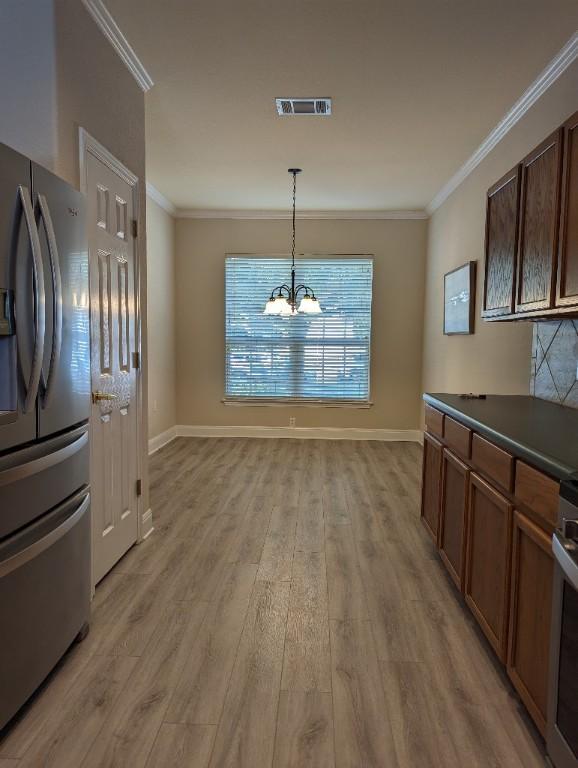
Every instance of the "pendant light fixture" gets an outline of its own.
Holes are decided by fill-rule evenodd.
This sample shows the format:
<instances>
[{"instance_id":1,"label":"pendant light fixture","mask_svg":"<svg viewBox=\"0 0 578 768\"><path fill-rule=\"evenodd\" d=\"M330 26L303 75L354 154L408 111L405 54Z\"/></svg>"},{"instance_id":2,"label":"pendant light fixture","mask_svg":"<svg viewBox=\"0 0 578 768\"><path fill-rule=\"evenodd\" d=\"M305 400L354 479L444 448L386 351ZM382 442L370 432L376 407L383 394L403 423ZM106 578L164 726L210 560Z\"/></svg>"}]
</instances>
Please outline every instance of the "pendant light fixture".
<instances>
[{"instance_id":1,"label":"pendant light fixture","mask_svg":"<svg viewBox=\"0 0 578 768\"><path fill-rule=\"evenodd\" d=\"M293 201L292 224L292 252L291 285L284 284L275 288L265 306L264 314L287 317L295 316L299 313L308 314L320 314L322 311L318 301L312 289L304 284L295 285L296 281L295 276L296 210L296 178L302 169L291 168L287 171L293 175ZM299 297L300 292L304 292L300 302Z\"/></svg>"}]
</instances>

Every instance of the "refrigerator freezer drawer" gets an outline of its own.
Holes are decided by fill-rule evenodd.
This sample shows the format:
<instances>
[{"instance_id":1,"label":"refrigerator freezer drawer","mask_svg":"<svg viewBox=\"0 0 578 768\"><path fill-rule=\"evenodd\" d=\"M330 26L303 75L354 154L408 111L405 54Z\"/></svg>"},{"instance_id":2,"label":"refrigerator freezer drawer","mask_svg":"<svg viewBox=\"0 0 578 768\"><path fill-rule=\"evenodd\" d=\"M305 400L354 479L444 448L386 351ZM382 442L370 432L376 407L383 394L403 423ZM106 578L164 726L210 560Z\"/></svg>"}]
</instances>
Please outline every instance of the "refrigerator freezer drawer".
<instances>
[{"instance_id":1,"label":"refrigerator freezer drawer","mask_svg":"<svg viewBox=\"0 0 578 768\"><path fill-rule=\"evenodd\" d=\"M9 721L54 667L89 618L90 604L90 497L86 488L41 520L0 545L0 615L2 623L0 639L0 729Z\"/></svg>"},{"instance_id":2,"label":"refrigerator freezer drawer","mask_svg":"<svg viewBox=\"0 0 578 768\"><path fill-rule=\"evenodd\" d=\"M89 483L89 450L88 427L84 426L66 434L13 453L0 458L0 540L43 515L69 496L76 492L78 488Z\"/></svg>"}]
</instances>

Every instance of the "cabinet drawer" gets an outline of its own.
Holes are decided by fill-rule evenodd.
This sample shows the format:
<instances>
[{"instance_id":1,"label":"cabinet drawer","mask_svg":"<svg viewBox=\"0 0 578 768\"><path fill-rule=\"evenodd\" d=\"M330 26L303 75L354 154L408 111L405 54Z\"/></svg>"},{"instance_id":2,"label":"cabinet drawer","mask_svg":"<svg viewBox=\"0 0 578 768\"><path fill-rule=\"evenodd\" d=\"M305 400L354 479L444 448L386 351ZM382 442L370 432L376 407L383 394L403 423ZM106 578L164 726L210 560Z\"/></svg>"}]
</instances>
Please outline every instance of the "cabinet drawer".
<instances>
[{"instance_id":1,"label":"cabinet drawer","mask_svg":"<svg viewBox=\"0 0 578 768\"><path fill-rule=\"evenodd\" d=\"M453 451L463 458L469 459L471 452L472 431L468 428L446 415L444 429L444 437L447 444Z\"/></svg>"},{"instance_id":2,"label":"cabinet drawer","mask_svg":"<svg viewBox=\"0 0 578 768\"><path fill-rule=\"evenodd\" d=\"M425 405L425 421L428 431L442 438L444 434L444 414L429 405Z\"/></svg>"},{"instance_id":3,"label":"cabinet drawer","mask_svg":"<svg viewBox=\"0 0 578 768\"><path fill-rule=\"evenodd\" d=\"M558 517L559 493L559 484L543 473L518 460L516 464L515 495L518 500L550 523L556 525Z\"/></svg>"},{"instance_id":4,"label":"cabinet drawer","mask_svg":"<svg viewBox=\"0 0 578 768\"><path fill-rule=\"evenodd\" d=\"M476 434L474 434L472 442L472 461L478 470L509 492L513 491L514 462L514 458L508 453L487 440Z\"/></svg>"}]
</instances>

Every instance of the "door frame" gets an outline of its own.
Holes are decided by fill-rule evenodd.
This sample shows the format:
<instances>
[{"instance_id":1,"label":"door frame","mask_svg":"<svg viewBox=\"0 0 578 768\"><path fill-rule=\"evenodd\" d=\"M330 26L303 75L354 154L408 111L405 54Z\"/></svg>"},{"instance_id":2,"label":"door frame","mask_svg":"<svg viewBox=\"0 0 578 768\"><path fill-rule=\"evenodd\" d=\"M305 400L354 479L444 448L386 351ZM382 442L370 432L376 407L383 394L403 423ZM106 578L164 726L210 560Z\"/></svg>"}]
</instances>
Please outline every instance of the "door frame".
<instances>
[{"instance_id":1,"label":"door frame","mask_svg":"<svg viewBox=\"0 0 578 768\"><path fill-rule=\"evenodd\" d=\"M128 169L107 149L83 128L79 126L79 154L80 188L83 193L88 194L88 170L87 155L91 154L117 175L131 187L132 191L133 217L136 221L140 223L140 185L139 178ZM136 377L136 398L137 420L136 429L137 451L137 474L142 483L144 458L143 453L143 412L142 379L143 362L142 351L141 297L142 281L140 238L140 232L137 228L137 236L133 238L135 273L134 277L135 293L135 345L139 358L139 366L135 369ZM141 488L141 494L137 496L137 542L147 537L153 531L152 520L145 531L143 521L144 516L143 501L144 497Z\"/></svg>"}]
</instances>

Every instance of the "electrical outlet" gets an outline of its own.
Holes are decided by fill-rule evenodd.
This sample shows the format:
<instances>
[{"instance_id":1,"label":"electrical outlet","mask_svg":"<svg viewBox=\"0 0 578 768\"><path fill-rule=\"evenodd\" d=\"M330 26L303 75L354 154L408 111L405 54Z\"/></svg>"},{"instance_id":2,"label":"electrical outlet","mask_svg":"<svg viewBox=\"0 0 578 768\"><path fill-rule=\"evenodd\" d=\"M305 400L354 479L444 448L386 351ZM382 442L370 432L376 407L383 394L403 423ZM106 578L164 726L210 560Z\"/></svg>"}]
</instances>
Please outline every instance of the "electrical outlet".
<instances>
[{"instance_id":1,"label":"electrical outlet","mask_svg":"<svg viewBox=\"0 0 578 768\"><path fill-rule=\"evenodd\" d=\"M156 398L154 401L153 399L153 412L155 412L155 414L158 410L158 406Z\"/></svg>"},{"instance_id":2,"label":"electrical outlet","mask_svg":"<svg viewBox=\"0 0 578 768\"><path fill-rule=\"evenodd\" d=\"M291 427L295 427L296 425L296 418L294 417L290 417L289 420L289 426Z\"/></svg>"}]
</instances>

